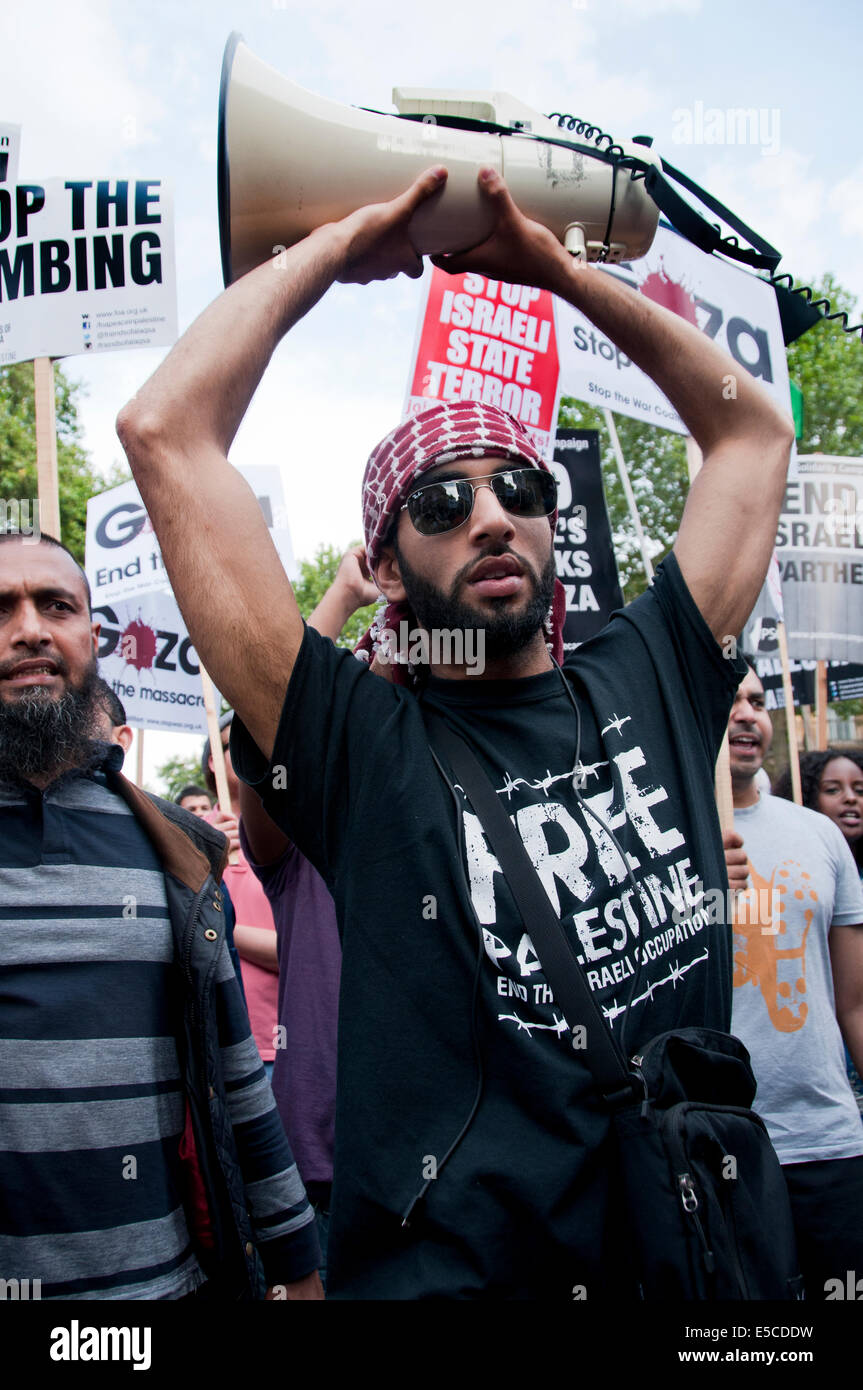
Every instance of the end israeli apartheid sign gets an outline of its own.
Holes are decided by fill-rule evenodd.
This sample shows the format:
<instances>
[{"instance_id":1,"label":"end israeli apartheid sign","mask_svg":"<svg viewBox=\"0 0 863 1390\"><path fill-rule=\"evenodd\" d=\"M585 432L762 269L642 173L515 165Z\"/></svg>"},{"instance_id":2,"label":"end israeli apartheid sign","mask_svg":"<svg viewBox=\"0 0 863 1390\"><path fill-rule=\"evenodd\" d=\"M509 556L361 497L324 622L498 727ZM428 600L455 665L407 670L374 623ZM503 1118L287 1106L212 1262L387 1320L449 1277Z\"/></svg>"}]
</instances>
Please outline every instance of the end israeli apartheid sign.
<instances>
[{"instance_id":1,"label":"end israeli apartheid sign","mask_svg":"<svg viewBox=\"0 0 863 1390\"><path fill-rule=\"evenodd\" d=\"M798 659L863 663L863 459L821 455L799 456L797 478L789 478L778 525L776 550L779 562L789 655Z\"/></svg>"},{"instance_id":2,"label":"end israeli apartheid sign","mask_svg":"<svg viewBox=\"0 0 863 1390\"><path fill-rule=\"evenodd\" d=\"M171 345L177 337L177 321L171 188L164 180L51 179L38 183L0 185L0 365L46 356L56 357L138 347Z\"/></svg>"},{"instance_id":3,"label":"end israeli apartheid sign","mask_svg":"<svg viewBox=\"0 0 863 1390\"><path fill-rule=\"evenodd\" d=\"M476 401L500 407L521 421L542 456L550 457L557 416L558 360L552 297L549 292L495 281L473 273L451 275L435 267L427 279L427 297L421 308L416 346L403 417L407 419L442 401Z\"/></svg>"},{"instance_id":4,"label":"end israeli apartheid sign","mask_svg":"<svg viewBox=\"0 0 863 1390\"><path fill-rule=\"evenodd\" d=\"M687 319L729 353L734 362L761 382L790 419L791 408L785 349L775 292L768 283L713 256L706 255L674 231L661 225L648 255L640 260L587 272L612 274L640 293ZM656 385L579 311L561 299L554 299L562 391L588 403L683 434L689 432L678 414ZM723 400L734 399L735 373L729 369L727 377L716 381L716 405L721 408Z\"/></svg>"}]
</instances>

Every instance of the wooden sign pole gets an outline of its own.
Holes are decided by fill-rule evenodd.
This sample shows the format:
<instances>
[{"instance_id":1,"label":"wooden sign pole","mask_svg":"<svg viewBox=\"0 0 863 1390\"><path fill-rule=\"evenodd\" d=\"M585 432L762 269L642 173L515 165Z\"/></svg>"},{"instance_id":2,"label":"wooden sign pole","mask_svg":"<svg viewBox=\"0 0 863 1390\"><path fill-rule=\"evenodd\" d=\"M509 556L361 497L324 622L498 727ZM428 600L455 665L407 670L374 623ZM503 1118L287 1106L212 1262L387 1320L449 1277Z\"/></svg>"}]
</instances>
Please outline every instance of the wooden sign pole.
<instances>
[{"instance_id":1,"label":"wooden sign pole","mask_svg":"<svg viewBox=\"0 0 863 1390\"><path fill-rule=\"evenodd\" d=\"M816 666L816 746L819 751L826 750L828 742L827 713L827 662L819 660Z\"/></svg>"},{"instance_id":2,"label":"wooden sign pole","mask_svg":"<svg viewBox=\"0 0 863 1390\"><path fill-rule=\"evenodd\" d=\"M796 804L802 805L802 794L794 702L786 633L784 620L780 619L777 624L777 634L779 645L785 706L789 760L793 798Z\"/></svg>"},{"instance_id":3,"label":"wooden sign pole","mask_svg":"<svg viewBox=\"0 0 863 1390\"><path fill-rule=\"evenodd\" d=\"M648 582L652 583L654 571L647 548L636 501L611 411L606 408L603 413L610 437L621 481L640 547L643 564Z\"/></svg>"},{"instance_id":4,"label":"wooden sign pole","mask_svg":"<svg viewBox=\"0 0 863 1390\"><path fill-rule=\"evenodd\" d=\"M34 358L34 385L39 515L39 530L61 540L59 502L56 427L54 366L52 359L48 357Z\"/></svg>"},{"instance_id":5,"label":"wooden sign pole","mask_svg":"<svg viewBox=\"0 0 863 1390\"><path fill-rule=\"evenodd\" d=\"M200 662L200 673L208 730L219 809L226 814L232 814L231 798L228 786L224 751L221 740L221 730L219 726L219 715L216 708L215 691L211 680L204 666ZM230 851L228 862L232 864L237 862L238 858L236 851Z\"/></svg>"},{"instance_id":6,"label":"wooden sign pole","mask_svg":"<svg viewBox=\"0 0 863 1390\"><path fill-rule=\"evenodd\" d=\"M139 788L143 788L143 782L144 728L138 728L136 732L136 783Z\"/></svg>"}]
</instances>

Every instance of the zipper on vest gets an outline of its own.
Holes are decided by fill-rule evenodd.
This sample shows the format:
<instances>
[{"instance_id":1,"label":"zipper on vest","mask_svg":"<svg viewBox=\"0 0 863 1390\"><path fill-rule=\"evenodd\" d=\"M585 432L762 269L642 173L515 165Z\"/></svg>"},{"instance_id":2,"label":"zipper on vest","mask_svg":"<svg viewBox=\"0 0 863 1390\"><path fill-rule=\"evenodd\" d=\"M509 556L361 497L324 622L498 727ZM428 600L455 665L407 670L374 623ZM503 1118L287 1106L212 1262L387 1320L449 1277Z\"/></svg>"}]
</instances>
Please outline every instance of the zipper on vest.
<instances>
[{"instance_id":1,"label":"zipper on vest","mask_svg":"<svg viewBox=\"0 0 863 1390\"><path fill-rule=\"evenodd\" d=\"M194 942L195 931L208 884L208 879L199 892L195 901L190 924L187 934L186 943L183 955L183 967L189 987L190 1007L190 1020L192 1024L197 1024L198 1018L197 997L190 962L191 955Z\"/></svg>"}]
</instances>

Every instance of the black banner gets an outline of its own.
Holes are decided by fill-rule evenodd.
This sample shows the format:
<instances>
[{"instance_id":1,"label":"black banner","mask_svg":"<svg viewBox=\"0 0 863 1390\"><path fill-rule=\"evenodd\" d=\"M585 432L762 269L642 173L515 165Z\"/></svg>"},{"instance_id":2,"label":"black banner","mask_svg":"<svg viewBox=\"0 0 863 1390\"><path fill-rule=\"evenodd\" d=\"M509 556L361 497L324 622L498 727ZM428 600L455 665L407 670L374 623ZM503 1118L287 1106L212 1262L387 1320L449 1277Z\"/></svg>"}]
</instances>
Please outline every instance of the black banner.
<instances>
[{"instance_id":1,"label":"black banner","mask_svg":"<svg viewBox=\"0 0 863 1390\"><path fill-rule=\"evenodd\" d=\"M557 574L565 589L567 608L564 630L564 654L569 654L604 627L612 611L623 604L602 482L598 430L561 429L556 433L553 468L558 481L559 509L555 547Z\"/></svg>"},{"instance_id":2,"label":"black banner","mask_svg":"<svg viewBox=\"0 0 863 1390\"><path fill-rule=\"evenodd\" d=\"M755 668L765 688L768 709L785 707L778 639L776 631L776 619L769 616L762 616L746 628L743 654L754 659ZM827 662L827 702L863 698L863 665L853 663ZM795 705L815 705L816 660L799 661L791 659L789 663Z\"/></svg>"}]
</instances>

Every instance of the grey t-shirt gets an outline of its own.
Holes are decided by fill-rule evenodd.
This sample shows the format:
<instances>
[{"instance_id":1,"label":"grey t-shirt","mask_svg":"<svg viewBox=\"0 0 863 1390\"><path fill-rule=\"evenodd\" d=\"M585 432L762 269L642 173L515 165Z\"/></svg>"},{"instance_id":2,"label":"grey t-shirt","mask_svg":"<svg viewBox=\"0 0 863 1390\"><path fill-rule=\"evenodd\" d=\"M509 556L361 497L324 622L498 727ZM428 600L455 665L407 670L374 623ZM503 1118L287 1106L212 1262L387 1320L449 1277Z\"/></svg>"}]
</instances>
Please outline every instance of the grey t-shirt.
<instances>
[{"instance_id":1,"label":"grey t-shirt","mask_svg":"<svg viewBox=\"0 0 863 1390\"><path fill-rule=\"evenodd\" d=\"M853 859L840 831L826 816L769 795L750 808L734 809L735 829L743 837L754 895L734 925L734 978L732 1030L748 1048L759 1087L753 1106L764 1119L782 1164L863 1156L863 1128L846 1072L843 1045L837 1021L828 940L830 927L863 924L863 891Z\"/></svg>"}]
</instances>

